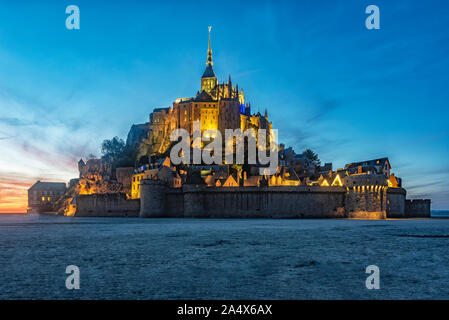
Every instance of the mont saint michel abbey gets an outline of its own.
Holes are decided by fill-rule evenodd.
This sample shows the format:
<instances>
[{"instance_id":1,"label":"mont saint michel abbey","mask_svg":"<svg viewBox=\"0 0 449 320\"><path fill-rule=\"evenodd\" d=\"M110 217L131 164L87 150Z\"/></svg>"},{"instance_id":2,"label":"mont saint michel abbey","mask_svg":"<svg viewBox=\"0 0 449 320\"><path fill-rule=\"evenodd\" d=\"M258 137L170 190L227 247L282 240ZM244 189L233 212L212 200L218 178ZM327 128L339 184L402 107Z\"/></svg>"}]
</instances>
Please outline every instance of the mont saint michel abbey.
<instances>
[{"instance_id":1,"label":"mont saint michel abbey","mask_svg":"<svg viewBox=\"0 0 449 320\"><path fill-rule=\"evenodd\" d=\"M243 91L237 84L233 85L230 75L227 82L219 83L214 71L211 44L211 27L209 27L209 38L206 67L201 79L201 90L193 97L176 99L172 107L154 109L150 116L149 123L136 125L132 127L128 137L127 144L134 144L145 135L150 150L144 150L146 154L164 153L170 145L170 135L173 130L179 128L185 129L193 135L193 121L200 121L201 131L208 130L219 130L223 136L225 129L240 129L244 131L250 128L256 130L265 128L269 134L273 126L268 120L267 110L264 114L251 114L251 103L246 103Z\"/></svg>"},{"instance_id":2,"label":"mont saint michel abbey","mask_svg":"<svg viewBox=\"0 0 449 320\"><path fill-rule=\"evenodd\" d=\"M247 218L251 217L276 218L351 218L376 219L430 216L430 199L406 199L406 190L402 188L402 179L392 174L390 162L387 157L349 163L343 168L334 169L331 162L323 165L306 152L297 155L291 147L287 148L282 144L277 145L277 171L272 175L261 174L257 164L235 166L231 164L197 165L175 166L168 155L171 145L170 136L174 129L186 129L192 137L195 122L199 122L202 130L218 130L224 137L226 129L254 130L254 134L261 129L267 130L268 145L273 131L267 114L251 114L251 105L245 101L243 90L229 78L227 82L219 83L214 71L209 26L209 40L205 70L201 78L200 88L194 97L176 99L171 107L154 109L146 123L133 125L128 134L125 150L131 150L134 158L130 161L121 163L112 157L92 158L85 162L81 159L78 163L79 178L71 179L66 190L65 185L39 181L29 189L29 212L35 210L75 216L192 217L224 217Z\"/></svg>"}]
</instances>

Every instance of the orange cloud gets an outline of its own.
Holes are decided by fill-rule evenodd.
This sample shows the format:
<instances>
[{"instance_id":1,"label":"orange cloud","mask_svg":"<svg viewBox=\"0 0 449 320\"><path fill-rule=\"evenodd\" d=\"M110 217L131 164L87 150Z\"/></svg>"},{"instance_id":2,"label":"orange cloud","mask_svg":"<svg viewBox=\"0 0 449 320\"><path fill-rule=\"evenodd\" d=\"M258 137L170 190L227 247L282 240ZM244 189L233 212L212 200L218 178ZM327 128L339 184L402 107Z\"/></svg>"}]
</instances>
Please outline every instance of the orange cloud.
<instances>
[{"instance_id":1,"label":"orange cloud","mask_svg":"<svg viewBox=\"0 0 449 320\"><path fill-rule=\"evenodd\" d=\"M24 191L23 192L19 192L14 195L8 196L2 196L0 200L0 213L26 213L27 201L27 193L28 192Z\"/></svg>"},{"instance_id":2,"label":"orange cloud","mask_svg":"<svg viewBox=\"0 0 449 320\"><path fill-rule=\"evenodd\" d=\"M2 177L0 184L0 213L25 213L27 205L27 189L31 186L33 182L24 180L19 178L6 177Z\"/></svg>"}]
</instances>

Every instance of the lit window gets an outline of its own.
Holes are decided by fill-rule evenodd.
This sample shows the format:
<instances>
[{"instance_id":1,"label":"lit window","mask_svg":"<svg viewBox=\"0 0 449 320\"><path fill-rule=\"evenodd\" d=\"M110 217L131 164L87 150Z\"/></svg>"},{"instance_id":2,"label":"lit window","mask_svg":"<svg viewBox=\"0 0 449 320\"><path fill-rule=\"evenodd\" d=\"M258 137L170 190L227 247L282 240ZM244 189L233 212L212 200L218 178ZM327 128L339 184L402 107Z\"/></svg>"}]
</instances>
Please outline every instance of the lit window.
<instances>
[{"instance_id":1,"label":"lit window","mask_svg":"<svg viewBox=\"0 0 449 320\"><path fill-rule=\"evenodd\" d=\"M43 203L45 201L45 197L43 195L41 199L42 201Z\"/></svg>"}]
</instances>

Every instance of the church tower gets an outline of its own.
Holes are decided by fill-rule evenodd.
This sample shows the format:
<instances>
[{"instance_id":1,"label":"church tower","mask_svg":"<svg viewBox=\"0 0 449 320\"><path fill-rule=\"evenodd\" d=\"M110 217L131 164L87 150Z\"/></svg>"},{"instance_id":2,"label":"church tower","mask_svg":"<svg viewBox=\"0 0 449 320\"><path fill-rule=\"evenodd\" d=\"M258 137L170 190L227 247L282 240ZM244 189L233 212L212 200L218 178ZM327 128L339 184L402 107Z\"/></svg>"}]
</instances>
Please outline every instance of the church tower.
<instances>
[{"instance_id":1,"label":"church tower","mask_svg":"<svg viewBox=\"0 0 449 320\"><path fill-rule=\"evenodd\" d=\"M209 26L209 40L207 57L206 68L201 79L201 91L205 91L209 93L214 89L217 84L217 80L215 74L214 74L212 57L211 42L211 35L210 37L211 30L211 26Z\"/></svg>"}]
</instances>

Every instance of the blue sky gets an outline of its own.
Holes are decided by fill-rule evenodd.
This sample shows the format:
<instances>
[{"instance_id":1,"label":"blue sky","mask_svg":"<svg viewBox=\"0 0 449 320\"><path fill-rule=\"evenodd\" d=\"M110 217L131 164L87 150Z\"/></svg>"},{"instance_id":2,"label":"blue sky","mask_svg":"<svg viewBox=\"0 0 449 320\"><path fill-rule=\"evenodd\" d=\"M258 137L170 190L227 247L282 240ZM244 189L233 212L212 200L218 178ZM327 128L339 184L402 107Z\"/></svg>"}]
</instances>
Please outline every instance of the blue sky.
<instances>
[{"instance_id":1,"label":"blue sky","mask_svg":"<svg viewBox=\"0 0 449 320\"><path fill-rule=\"evenodd\" d=\"M323 162L333 162L335 168L343 167L345 163L386 156L390 158L394 173L402 177L410 197L431 197L435 209L449 208L449 130L448 126L449 76L449 2L443 1L233 1L221 1L0 1L0 200L4 208L23 198L27 187L36 179L64 181L77 176L76 160L91 153L98 155L101 141L116 135L125 138L131 124L145 122L154 107L168 107L176 98L193 96L200 87L200 77L205 68L207 44L207 26L212 25L212 44L215 72L220 81L227 80L229 74L244 92L255 113L267 109L274 128L278 128L281 141L294 147L297 152L310 148L316 151ZM72 3L80 7L81 30L65 29L65 8ZM365 7L374 3L380 8L381 30L365 29Z\"/></svg>"}]
</instances>

